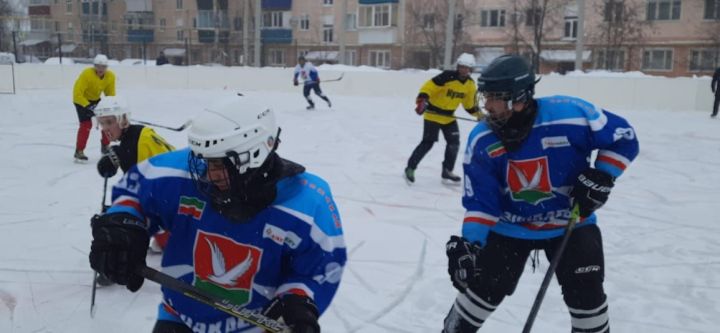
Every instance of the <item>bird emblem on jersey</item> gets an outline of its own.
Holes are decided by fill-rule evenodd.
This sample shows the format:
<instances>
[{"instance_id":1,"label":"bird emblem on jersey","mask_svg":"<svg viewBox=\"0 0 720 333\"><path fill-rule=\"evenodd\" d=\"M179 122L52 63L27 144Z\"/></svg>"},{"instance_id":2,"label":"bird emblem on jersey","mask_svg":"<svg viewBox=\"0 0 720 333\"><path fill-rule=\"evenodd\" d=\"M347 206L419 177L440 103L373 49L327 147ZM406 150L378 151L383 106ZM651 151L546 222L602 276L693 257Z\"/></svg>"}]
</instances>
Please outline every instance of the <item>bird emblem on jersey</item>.
<instances>
[{"instance_id":1,"label":"bird emblem on jersey","mask_svg":"<svg viewBox=\"0 0 720 333\"><path fill-rule=\"evenodd\" d=\"M212 274L208 276L210 280L220 285L231 285L235 284L237 279L249 269L253 262L251 254L249 255L241 262L228 271L226 269L225 260L222 253L218 247L208 239L206 237L206 240L211 249L212 263Z\"/></svg>"},{"instance_id":2,"label":"bird emblem on jersey","mask_svg":"<svg viewBox=\"0 0 720 333\"><path fill-rule=\"evenodd\" d=\"M254 246L238 242L226 236L198 230L194 248L194 263L195 277L193 282L195 286L212 294L229 300L241 306L250 302L252 298L253 282L256 275L260 268L262 250Z\"/></svg>"},{"instance_id":3,"label":"bird emblem on jersey","mask_svg":"<svg viewBox=\"0 0 720 333\"><path fill-rule=\"evenodd\" d=\"M552 186L549 174L549 166L547 157L543 156L538 158L525 160L512 160L508 161L507 174L507 181L511 196L514 201L523 201L535 205L543 201L554 197L555 196L552 192Z\"/></svg>"}]
</instances>

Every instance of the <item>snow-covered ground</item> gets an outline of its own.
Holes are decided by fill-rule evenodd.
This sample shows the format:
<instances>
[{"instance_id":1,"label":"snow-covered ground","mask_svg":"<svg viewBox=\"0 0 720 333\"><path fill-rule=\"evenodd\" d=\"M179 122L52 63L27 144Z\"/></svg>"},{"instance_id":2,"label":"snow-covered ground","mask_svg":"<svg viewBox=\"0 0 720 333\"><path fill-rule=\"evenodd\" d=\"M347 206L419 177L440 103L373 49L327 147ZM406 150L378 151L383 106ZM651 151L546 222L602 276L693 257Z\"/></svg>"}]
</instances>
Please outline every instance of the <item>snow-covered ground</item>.
<instances>
[{"instance_id":1,"label":"snow-covered ground","mask_svg":"<svg viewBox=\"0 0 720 333\"><path fill-rule=\"evenodd\" d=\"M459 232L463 213L460 189L440 184L440 164L445 143L436 145L417 170L417 184L409 188L400 176L406 160L421 136L421 119L412 112L414 97L331 96L335 107L306 112L301 93L247 92L247 98L263 98L277 110L283 128L280 155L300 163L329 182L342 215L349 258L339 292L321 321L325 332L438 332L455 294L447 276L444 244L451 234ZM72 161L77 121L68 90L22 90L16 95L0 95L0 275L0 332L149 332L153 324L160 295L159 287L148 281L137 294L116 286L98 290L96 318L89 318L91 275L87 258L90 240L89 217L99 210L103 183L93 164L99 159L99 132L93 130L87 152L92 163L80 166ZM612 332L632 333L718 332L720 325L720 219L716 217L720 190L720 120L710 120L705 112L650 112L614 110L629 119L636 128L641 144L641 154L617 185L610 201L599 215L604 241L607 267L606 288L609 296ZM133 109L134 118L178 127L207 104L234 93L222 90L121 90ZM533 273L529 265L514 295L507 299L485 325L482 332L520 332L548 264L543 258L540 271ZM533 332L566 332L570 330L569 317L556 284L552 282ZM171 143L184 147L185 134L158 129ZM466 137L473 124L462 122L462 137ZM157 266L157 255L148 262Z\"/></svg>"}]
</instances>

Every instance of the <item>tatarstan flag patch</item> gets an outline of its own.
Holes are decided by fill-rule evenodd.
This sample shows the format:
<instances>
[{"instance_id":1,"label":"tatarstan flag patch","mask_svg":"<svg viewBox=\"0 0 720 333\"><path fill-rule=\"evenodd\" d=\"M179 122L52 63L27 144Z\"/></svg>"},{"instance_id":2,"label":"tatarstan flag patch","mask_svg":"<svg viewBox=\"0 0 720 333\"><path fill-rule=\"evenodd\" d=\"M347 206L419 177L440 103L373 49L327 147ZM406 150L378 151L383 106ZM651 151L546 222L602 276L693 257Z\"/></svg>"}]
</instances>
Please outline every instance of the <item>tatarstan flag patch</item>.
<instances>
[{"instance_id":1,"label":"tatarstan flag patch","mask_svg":"<svg viewBox=\"0 0 720 333\"><path fill-rule=\"evenodd\" d=\"M187 215L192 217L195 219L200 220L202 216L204 209L206 205L206 202L194 197L181 196L180 198L178 212L179 215Z\"/></svg>"},{"instance_id":2,"label":"tatarstan flag patch","mask_svg":"<svg viewBox=\"0 0 720 333\"><path fill-rule=\"evenodd\" d=\"M501 142L496 142L486 148L486 151L490 157L494 158L502 155L506 153L506 149L505 148Z\"/></svg>"}]
</instances>

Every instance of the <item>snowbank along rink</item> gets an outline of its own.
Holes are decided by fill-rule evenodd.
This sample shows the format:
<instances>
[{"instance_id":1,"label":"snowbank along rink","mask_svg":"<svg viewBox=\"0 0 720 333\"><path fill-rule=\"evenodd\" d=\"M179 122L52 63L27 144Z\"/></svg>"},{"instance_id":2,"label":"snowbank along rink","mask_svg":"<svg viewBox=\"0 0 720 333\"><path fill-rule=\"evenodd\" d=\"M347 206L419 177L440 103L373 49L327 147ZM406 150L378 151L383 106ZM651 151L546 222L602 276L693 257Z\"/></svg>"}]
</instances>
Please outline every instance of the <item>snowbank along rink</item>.
<instances>
[{"instance_id":1,"label":"snowbank along rink","mask_svg":"<svg viewBox=\"0 0 720 333\"><path fill-rule=\"evenodd\" d=\"M628 73L595 72L590 74L574 73L565 76L553 74L543 76L537 90L537 95L560 94L577 96L613 109L652 110L705 110L712 105L712 95L709 91L710 78L668 78L644 75L638 72ZM215 67L201 66L180 67L176 66L136 66L111 64L110 68L118 74L118 86L176 89L235 89L241 91L268 91L289 92L297 90L291 85L292 68ZM338 65L323 65L319 67L322 79L338 78L342 72L347 72L347 78L322 88L336 94L359 96L386 96L393 97L414 96L422 83L429 77L440 71L434 70L423 71L419 70L387 71L365 66L357 67ZM23 64L15 66L16 89L51 89L71 86L79 73L87 65L66 65ZM0 66L0 75L10 75L10 66ZM8 85L3 79L0 85Z\"/></svg>"},{"instance_id":2,"label":"snowbank along rink","mask_svg":"<svg viewBox=\"0 0 720 333\"><path fill-rule=\"evenodd\" d=\"M437 71L384 71L336 66L319 68L321 79L334 79L344 72L343 81L321 84L333 102L332 110L316 99L318 110L306 111L300 88L292 86L291 69L262 68L110 66L118 77L118 92L132 108L132 117L175 127L181 125L208 104L243 93L247 99L259 99L277 110L282 132L279 153L328 180L342 216L349 258L338 295L321 320L324 332L437 332L456 295L447 275L444 245L450 235L459 232L464 211L460 203L462 189L440 184L442 141L426 156L416 173L416 185L408 188L401 176L405 163L421 136L422 120L412 110L419 86ZM607 205L598 214L604 238L607 290L612 332L707 333L719 331L720 295L720 227L717 213L720 179L720 120L709 119L712 102L708 79L668 79L630 75L597 75L543 76L537 95L576 94L624 116L635 126L641 145L641 155L618 182ZM87 166L72 163L77 121L71 100L72 84L83 66L16 65L17 95L0 95L0 151L4 152L0 169L0 332L151 332L161 289L150 281L135 295L118 286L98 290L95 319L89 317L91 273L87 257L90 241L89 217L99 210L103 184L94 167L100 156L99 133L93 130L86 152L91 160ZM541 266L535 274L529 264L515 292L492 316L480 332L520 332L548 264L541 254ZM556 282L552 282L532 332L541 333L567 332L571 322ZM185 133L155 129L176 147L185 147ZM462 145L474 124L461 121ZM157 268L159 256L150 256L147 263Z\"/></svg>"}]
</instances>

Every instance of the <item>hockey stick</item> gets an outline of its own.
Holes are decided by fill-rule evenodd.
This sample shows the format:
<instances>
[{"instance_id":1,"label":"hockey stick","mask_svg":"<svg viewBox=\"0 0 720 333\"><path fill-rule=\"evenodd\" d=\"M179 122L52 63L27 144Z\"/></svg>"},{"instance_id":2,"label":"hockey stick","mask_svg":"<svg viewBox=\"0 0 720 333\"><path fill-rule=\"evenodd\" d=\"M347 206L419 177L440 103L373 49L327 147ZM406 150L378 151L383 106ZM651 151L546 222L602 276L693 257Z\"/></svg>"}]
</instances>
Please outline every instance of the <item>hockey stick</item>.
<instances>
[{"instance_id":1,"label":"hockey stick","mask_svg":"<svg viewBox=\"0 0 720 333\"><path fill-rule=\"evenodd\" d=\"M344 76L344 71L339 77L335 79L324 80L321 82L333 82L340 81L342 80Z\"/></svg>"},{"instance_id":2,"label":"hockey stick","mask_svg":"<svg viewBox=\"0 0 720 333\"><path fill-rule=\"evenodd\" d=\"M455 119L458 120L463 120L473 122L480 122L480 120L471 118L462 117L451 115L447 115L443 114L430 110L425 110L424 113L427 113L435 115L442 116Z\"/></svg>"},{"instance_id":3,"label":"hockey stick","mask_svg":"<svg viewBox=\"0 0 720 333\"><path fill-rule=\"evenodd\" d=\"M567 244L574 227L579 218L579 204L574 204L568 224L562 240L555 253L554 254L537 295L535 299L531 310L529 314L522 332L525 333L530 333L533 324L539 310L545 294Z\"/></svg>"},{"instance_id":4,"label":"hockey stick","mask_svg":"<svg viewBox=\"0 0 720 333\"><path fill-rule=\"evenodd\" d=\"M232 303L231 301L217 297L166 274L149 267L145 266L137 269L137 273L146 279L156 282L162 286L179 292L186 296L224 312L237 318L261 328L271 333L291 333L290 329L284 324L280 322Z\"/></svg>"},{"instance_id":5,"label":"hockey stick","mask_svg":"<svg viewBox=\"0 0 720 333\"><path fill-rule=\"evenodd\" d=\"M170 130L179 132L182 131L191 125L191 121L188 121L179 127L175 128L158 124L149 122L142 121L134 119L131 119L131 122L133 122L145 125L162 128Z\"/></svg>"},{"instance_id":6,"label":"hockey stick","mask_svg":"<svg viewBox=\"0 0 720 333\"><path fill-rule=\"evenodd\" d=\"M95 302L97 285L97 281L98 275L97 271L94 271L93 277L92 288L91 300L90 313L91 318L94 318L95 310ZM108 179L107 177L104 178L103 193L101 205L101 212L104 212L106 209L106 205L105 207L107 189Z\"/></svg>"},{"instance_id":7,"label":"hockey stick","mask_svg":"<svg viewBox=\"0 0 720 333\"><path fill-rule=\"evenodd\" d=\"M331 82L335 82L340 81L342 80L344 76L344 71L338 78L325 80L320 81L319 83ZM307 82L303 84L311 84L318 83L318 81L307 81ZM300 86L299 84L298 86Z\"/></svg>"}]
</instances>

